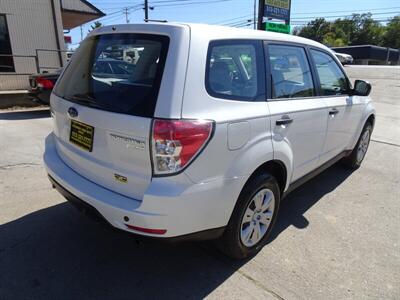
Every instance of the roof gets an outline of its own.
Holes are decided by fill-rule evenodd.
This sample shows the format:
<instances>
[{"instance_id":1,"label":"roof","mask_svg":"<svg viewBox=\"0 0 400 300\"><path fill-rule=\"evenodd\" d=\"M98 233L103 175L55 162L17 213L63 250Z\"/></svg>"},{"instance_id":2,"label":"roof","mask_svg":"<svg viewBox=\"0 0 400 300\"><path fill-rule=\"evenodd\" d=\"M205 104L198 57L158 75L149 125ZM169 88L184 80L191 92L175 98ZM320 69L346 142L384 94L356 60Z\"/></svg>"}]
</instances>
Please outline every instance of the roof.
<instances>
[{"instance_id":1,"label":"roof","mask_svg":"<svg viewBox=\"0 0 400 300\"><path fill-rule=\"evenodd\" d=\"M332 50L324 45L309 39L304 38L292 35L285 34L266 31L231 27L214 25L191 23L159 22L147 22L149 23L127 24L104 26L99 29L91 32L92 34L111 33L113 32L112 28L115 28L117 32L157 32L157 30L162 29L162 32L168 31L168 27L171 32L180 28L190 28L192 34L206 38L209 40L218 39L257 39L261 40L284 41L309 45L324 49L332 53Z\"/></svg>"},{"instance_id":2,"label":"roof","mask_svg":"<svg viewBox=\"0 0 400 300\"><path fill-rule=\"evenodd\" d=\"M93 5L86 0L61 0L61 6L62 10L76 11L77 12L93 14L104 16L105 15L103 12Z\"/></svg>"},{"instance_id":3,"label":"roof","mask_svg":"<svg viewBox=\"0 0 400 300\"><path fill-rule=\"evenodd\" d=\"M64 29L71 29L77 27L86 23L97 19L106 15L103 12L89 2L85 0L61 0L61 9L63 24Z\"/></svg>"}]
</instances>

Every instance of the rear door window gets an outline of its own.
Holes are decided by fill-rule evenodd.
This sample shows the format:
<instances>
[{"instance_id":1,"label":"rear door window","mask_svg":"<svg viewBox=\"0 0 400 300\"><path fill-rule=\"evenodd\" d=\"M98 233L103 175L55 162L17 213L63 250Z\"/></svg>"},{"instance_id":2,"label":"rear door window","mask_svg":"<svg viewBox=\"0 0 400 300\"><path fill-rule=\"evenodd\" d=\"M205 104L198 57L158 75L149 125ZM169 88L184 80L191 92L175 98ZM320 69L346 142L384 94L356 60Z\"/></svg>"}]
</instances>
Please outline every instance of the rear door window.
<instances>
[{"instance_id":1,"label":"rear door window","mask_svg":"<svg viewBox=\"0 0 400 300\"><path fill-rule=\"evenodd\" d=\"M82 44L72 59L55 89L55 94L69 101L103 110L145 117L153 117L168 49L169 41L168 37L158 35L136 34L107 34L88 38Z\"/></svg>"},{"instance_id":2,"label":"rear door window","mask_svg":"<svg viewBox=\"0 0 400 300\"><path fill-rule=\"evenodd\" d=\"M274 44L268 46L269 59L269 63L271 74L272 95L274 99L284 98L288 98L311 97L315 95L314 85L310 67L304 47L281 45L272 45Z\"/></svg>"},{"instance_id":3,"label":"rear door window","mask_svg":"<svg viewBox=\"0 0 400 300\"><path fill-rule=\"evenodd\" d=\"M206 87L209 94L214 97L242 101L265 101L265 84L263 75L264 71L262 66L263 64L262 44L258 41L234 40L227 40L223 41L214 41L210 43L208 54L206 77Z\"/></svg>"}]
</instances>

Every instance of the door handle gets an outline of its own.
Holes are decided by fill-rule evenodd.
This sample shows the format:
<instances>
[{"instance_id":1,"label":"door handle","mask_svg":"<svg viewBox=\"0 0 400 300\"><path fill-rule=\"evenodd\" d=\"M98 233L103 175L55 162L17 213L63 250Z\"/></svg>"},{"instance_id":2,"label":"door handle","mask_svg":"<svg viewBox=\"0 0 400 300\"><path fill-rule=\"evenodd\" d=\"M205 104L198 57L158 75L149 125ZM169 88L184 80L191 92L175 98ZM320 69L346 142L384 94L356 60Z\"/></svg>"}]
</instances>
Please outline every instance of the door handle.
<instances>
[{"instance_id":1,"label":"door handle","mask_svg":"<svg viewBox=\"0 0 400 300\"><path fill-rule=\"evenodd\" d=\"M329 115L333 116L339 113L339 112L340 111L335 108L333 108L333 109L329 111Z\"/></svg>"},{"instance_id":2,"label":"door handle","mask_svg":"<svg viewBox=\"0 0 400 300\"><path fill-rule=\"evenodd\" d=\"M293 118L292 120L289 116L285 115L280 119L276 120L276 125L280 126L281 125L285 125L289 124L293 122Z\"/></svg>"}]
</instances>

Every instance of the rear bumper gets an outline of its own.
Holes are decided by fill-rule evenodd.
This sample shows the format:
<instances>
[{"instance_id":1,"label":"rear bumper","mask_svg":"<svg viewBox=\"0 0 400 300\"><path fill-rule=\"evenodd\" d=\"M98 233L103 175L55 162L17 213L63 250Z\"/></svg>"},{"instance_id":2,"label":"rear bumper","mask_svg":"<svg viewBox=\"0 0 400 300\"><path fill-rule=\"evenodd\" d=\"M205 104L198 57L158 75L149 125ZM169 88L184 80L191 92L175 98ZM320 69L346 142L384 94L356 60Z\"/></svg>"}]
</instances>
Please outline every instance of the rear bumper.
<instances>
[{"instance_id":1,"label":"rear bumper","mask_svg":"<svg viewBox=\"0 0 400 300\"><path fill-rule=\"evenodd\" d=\"M105 223L109 226L112 226L95 207L92 206L85 202L69 192L57 182L49 175L49 179L55 189L69 202L81 212L87 215L95 218ZM222 235L226 227L221 227L219 228L211 229L189 234L176 237L162 238L163 241L171 242L192 241L199 241L216 239ZM155 238L154 236L150 238Z\"/></svg>"},{"instance_id":2,"label":"rear bumper","mask_svg":"<svg viewBox=\"0 0 400 300\"><path fill-rule=\"evenodd\" d=\"M35 89L36 90L30 89L28 93L28 97L33 100L38 101L44 104L49 104L50 102L50 100L51 90L47 90Z\"/></svg>"},{"instance_id":3,"label":"rear bumper","mask_svg":"<svg viewBox=\"0 0 400 300\"><path fill-rule=\"evenodd\" d=\"M198 240L211 239L216 238L221 235L228 222L241 188L245 182L245 178L240 178L217 180L205 183L195 184L187 179L187 183L182 185L182 181L174 184L172 177L154 178L147 189L142 201L130 198L102 187L78 174L62 161L57 152L53 133L46 138L46 148L44 156L44 161L49 177L53 184L62 195L76 206L81 207L85 210L100 215L112 226L122 230L150 237ZM128 225L140 228L166 230L163 234L156 234L139 231L128 227Z\"/></svg>"}]
</instances>

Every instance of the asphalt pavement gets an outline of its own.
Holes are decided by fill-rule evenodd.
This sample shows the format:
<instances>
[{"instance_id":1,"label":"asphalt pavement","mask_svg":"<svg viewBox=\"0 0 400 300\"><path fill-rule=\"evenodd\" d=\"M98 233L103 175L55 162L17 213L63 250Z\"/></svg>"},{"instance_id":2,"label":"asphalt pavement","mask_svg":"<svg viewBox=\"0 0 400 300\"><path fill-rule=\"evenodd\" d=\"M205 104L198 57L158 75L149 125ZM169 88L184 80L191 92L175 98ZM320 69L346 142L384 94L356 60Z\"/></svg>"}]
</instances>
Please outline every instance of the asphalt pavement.
<instances>
[{"instance_id":1,"label":"asphalt pavement","mask_svg":"<svg viewBox=\"0 0 400 300\"><path fill-rule=\"evenodd\" d=\"M233 261L220 254L211 243L169 244L137 240L128 234L117 232L84 216L72 207L51 187L42 164L45 136L52 130L48 110L14 111L0 111L0 299L202 299L400 299L400 67L366 67L350 66L345 68L353 79L358 78L369 80L373 85L373 95L377 111L377 120L369 150L361 168L353 173L336 164L295 191L283 202L277 223L268 245L255 257L247 261Z\"/></svg>"}]
</instances>

